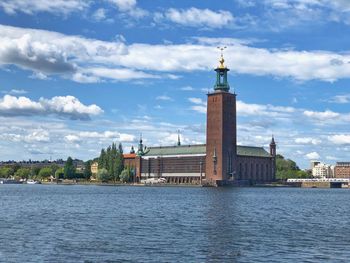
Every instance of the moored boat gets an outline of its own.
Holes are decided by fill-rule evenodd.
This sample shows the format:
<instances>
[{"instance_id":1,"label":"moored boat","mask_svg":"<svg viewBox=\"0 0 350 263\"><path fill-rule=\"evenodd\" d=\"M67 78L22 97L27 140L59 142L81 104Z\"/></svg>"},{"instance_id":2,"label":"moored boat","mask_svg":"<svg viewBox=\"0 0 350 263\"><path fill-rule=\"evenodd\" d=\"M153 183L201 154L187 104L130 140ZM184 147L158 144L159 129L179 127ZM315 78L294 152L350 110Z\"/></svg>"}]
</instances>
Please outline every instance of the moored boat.
<instances>
[{"instance_id":1,"label":"moored boat","mask_svg":"<svg viewBox=\"0 0 350 263\"><path fill-rule=\"evenodd\" d=\"M40 183L42 182L38 181L32 179L28 179L30 180L27 180L27 184L42 184Z\"/></svg>"}]
</instances>

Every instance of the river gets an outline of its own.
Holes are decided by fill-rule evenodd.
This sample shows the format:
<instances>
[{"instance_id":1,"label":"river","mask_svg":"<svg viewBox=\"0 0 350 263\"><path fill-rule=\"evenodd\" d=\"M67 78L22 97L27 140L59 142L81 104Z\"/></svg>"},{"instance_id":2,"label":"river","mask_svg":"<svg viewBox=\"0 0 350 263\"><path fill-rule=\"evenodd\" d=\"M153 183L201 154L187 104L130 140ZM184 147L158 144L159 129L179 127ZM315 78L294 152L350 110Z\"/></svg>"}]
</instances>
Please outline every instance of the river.
<instances>
[{"instance_id":1,"label":"river","mask_svg":"<svg viewBox=\"0 0 350 263\"><path fill-rule=\"evenodd\" d=\"M0 185L0 262L347 262L350 258L350 218L349 213L350 189L260 188L225 188L98 186L88 185L63 186L57 185Z\"/></svg>"}]
</instances>

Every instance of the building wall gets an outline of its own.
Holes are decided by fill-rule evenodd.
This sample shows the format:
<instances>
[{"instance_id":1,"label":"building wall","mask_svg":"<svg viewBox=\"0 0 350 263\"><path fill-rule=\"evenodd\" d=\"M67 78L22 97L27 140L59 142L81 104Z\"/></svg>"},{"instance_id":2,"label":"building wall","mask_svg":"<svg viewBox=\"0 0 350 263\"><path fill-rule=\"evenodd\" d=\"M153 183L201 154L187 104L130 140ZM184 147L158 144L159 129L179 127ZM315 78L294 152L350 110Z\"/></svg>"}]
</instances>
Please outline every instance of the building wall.
<instances>
[{"instance_id":1,"label":"building wall","mask_svg":"<svg viewBox=\"0 0 350 263\"><path fill-rule=\"evenodd\" d=\"M223 181L228 180L230 176L234 173L237 161L236 137L236 95L228 92L218 92L216 93L208 94L207 113L207 123L206 146L206 175L207 181ZM213 161L214 151L216 152L216 162Z\"/></svg>"},{"instance_id":2,"label":"building wall","mask_svg":"<svg viewBox=\"0 0 350 263\"><path fill-rule=\"evenodd\" d=\"M330 178L334 177L334 167L330 165L322 163L317 163L312 169L312 173L313 177L323 177Z\"/></svg>"},{"instance_id":3,"label":"building wall","mask_svg":"<svg viewBox=\"0 0 350 263\"><path fill-rule=\"evenodd\" d=\"M205 170L206 166L205 156L190 156L185 157L156 157L154 158L140 159L140 178L156 177L175 178L180 179L184 177L193 178L200 178L200 163L202 160L202 177L206 176ZM245 180L252 183L263 182L270 182L275 180L274 158L243 156L237 156L237 171L235 175L235 179L244 181Z\"/></svg>"},{"instance_id":4,"label":"building wall","mask_svg":"<svg viewBox=\"0 0 350 263\"><path fill-rule=\"evenodd\" d=\"M335 177L338 178L349 178L350 176L350 165L338 165L338 163L335 167Z\"/></svg>"},{"instance_id":5,"label":"building wall","mask_svg":"<svg viewBox=\"0 0 350 263\"><path fill-rule=\"evenodd\" d=\"M98 171L98 162L93 162L91 165L91 173L94 175L96 175Z\"/></svg>"},{"instance_id":6,"label":"building wall","mask_svg":"<svg viewBox=\"0 0 350 263\"><path fill-rule=\"evenodd\" d=\"M238 156L238 163L236 177L237 180L247 180L253 182L267 182L274 181L275 177L274 158L259 157L245 156Z\"/></svg>"},{"instance_id":7,"label":"building wall","mask_svg":"<svg viewBox=\"0 0 350 263\"><path fill-rule=\"evenodd\" d=\"M142 158L141 161L141 177L155 177L174 176L174 174L196 174L198 177L201 171L200 164L202 161L202 173L205 174L205 156L189 156L185 157L166 157L146 158L148 159Z\"/></svg>"},{"instance_id":8,"label":"building wall","mask_svg":"<svg viewBox=\"0 0 350 263\"><path fill-rule=\"evenodd\" d=\"M136 159L134 158L124 158L124 167L135 168L136 166Z\"/></svg>"}]
</instances>

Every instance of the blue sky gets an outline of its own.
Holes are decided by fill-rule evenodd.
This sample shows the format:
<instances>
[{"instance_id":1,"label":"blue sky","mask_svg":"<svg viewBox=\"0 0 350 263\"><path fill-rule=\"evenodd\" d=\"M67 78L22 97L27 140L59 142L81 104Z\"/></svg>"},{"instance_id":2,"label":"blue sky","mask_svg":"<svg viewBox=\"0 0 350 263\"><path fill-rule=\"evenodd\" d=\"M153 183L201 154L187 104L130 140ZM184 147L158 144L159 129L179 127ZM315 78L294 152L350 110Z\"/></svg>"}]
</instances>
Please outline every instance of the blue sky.
<instances>
[{"instance_id":1,"label":"blue sky","mask_svg":"<svg viewBox=\"0 0 350 263\"><path fill-rule=\"evenodd\" d=\"M350 160L350 106L350 55L349 51L350 2L345 0L230 0L217 2L211 1L163 1L111 0L92 1L69 0L33 1L3 0L0 4L0 119L0 159L7 160L62 158L69 156L86 160L98 156L100 149L115 141L122 142L127 152L132 145L136 146L141 132L147 146L175 144L179 128L183 143L205 143L206 92L213 87L215 80L214 69L218 63L219 53L216 46L227 46L225 53L226 64L230 68L229 83L238 95L238 144L267 147L273 133L278 144L278 152L296 161L302 168L307 168L310 160L315 159L330 163Z\"/></svg>"}]
</instances>

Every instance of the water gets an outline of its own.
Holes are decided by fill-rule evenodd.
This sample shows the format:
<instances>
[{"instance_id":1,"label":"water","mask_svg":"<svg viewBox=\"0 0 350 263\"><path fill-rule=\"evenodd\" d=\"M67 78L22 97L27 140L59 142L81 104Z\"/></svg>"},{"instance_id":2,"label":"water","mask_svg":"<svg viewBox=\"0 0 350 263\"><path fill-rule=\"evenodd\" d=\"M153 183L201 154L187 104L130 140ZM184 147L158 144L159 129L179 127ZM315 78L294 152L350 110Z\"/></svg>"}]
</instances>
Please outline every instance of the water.
<instances>
[{"instance_id":1,"label":"water","mask_svg":"<svg viewBox=\"0 0 350 263\"><path fill-rule=\"evenodd\" d=\"M0 185L0 262L7 262L348 262L350 255L350 226L349 213L350 189L255 188L203 188L77 186L35 185Z\"/></svg>"}]
</instances>

